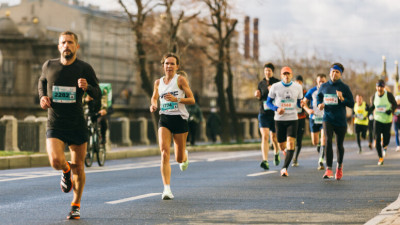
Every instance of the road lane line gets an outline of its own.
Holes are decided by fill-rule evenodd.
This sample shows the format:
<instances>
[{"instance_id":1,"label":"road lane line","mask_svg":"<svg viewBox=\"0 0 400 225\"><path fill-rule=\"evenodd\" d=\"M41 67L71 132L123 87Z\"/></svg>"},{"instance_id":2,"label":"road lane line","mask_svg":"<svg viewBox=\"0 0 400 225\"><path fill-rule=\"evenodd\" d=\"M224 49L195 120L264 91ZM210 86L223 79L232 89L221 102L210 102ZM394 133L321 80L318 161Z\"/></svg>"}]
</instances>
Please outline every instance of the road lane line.
<instances>
[{"instance_id":1,"label":"road lane line","mask_svg":"<svg viewBox=\"0 0 400 225\"><path fill-rule=\"evenodd\" d=\"M151 197L163 194L161 193L148 193L150 194L146 194L132 197L118 200L107 202L105 203L108 204L117 204L140 199Z\"/></svg>"},{"instance_id":2,"label":"road lane line","mask_svg":"<svg viewBox=\"0 0 400 225\"><path fill-rule=\"evenodd\" d=\"M252 177L265 175L270 174L276 173L279 171L269 171L265 172L263 172L257 173L249 174L246 176Z\"/></svg>"},{"instance_id":3,"label":"road lane line","mask_svg":"<svg viewBox=\"0 0 400 225\"><path fill-rule=\"evenodd\" d=\"M258 156L262 154L259 152L254 152L252 153L245 153L239 154L241 153L231 154L227 156L224 156L212 158L207 159L208 162L212 162L214 161L230 159L239 158L249 157L254 156Z\"/></svg>"}]
</instances>

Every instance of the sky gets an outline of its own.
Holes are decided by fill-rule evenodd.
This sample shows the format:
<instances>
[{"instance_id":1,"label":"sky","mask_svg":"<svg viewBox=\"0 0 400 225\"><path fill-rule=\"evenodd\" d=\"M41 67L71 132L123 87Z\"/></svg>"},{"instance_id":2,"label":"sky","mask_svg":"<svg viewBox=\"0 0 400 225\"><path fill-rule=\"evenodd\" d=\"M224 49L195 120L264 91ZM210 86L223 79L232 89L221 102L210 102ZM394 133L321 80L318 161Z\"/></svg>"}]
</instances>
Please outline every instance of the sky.
<instances>
[{"instance_id":1,"label":"sky","mask_svg":"<svg viewBox=\"0 0 400 225\"><path fill-rule=\"evenodd\" d=\"M346 63L353 62L358 65L366 64L368 68L380 73L382 69L382 55L387 58L387 71L391 76L395 71L395 60L400 60L400 26L396 23L400 22L400 1L396 0L227 0L234 6L233 15L240 21L236 29L243 32L245 15L250 15L251 25L254 18L259 18L259 28L260 60L273 62L281 58L281 52L277 46L284 46L285 55L296 57L310 57L314 55L322 59L343 63L346 68ZM116 0L83 0L84 4L98 5L103 9L113 9L120 8ZM0 3L16 4L20 0L0 0ZM241 46L243 50L243 38L241 38ZM126 0L127 3L133 0Z\"/></svg>"}]
</instances>

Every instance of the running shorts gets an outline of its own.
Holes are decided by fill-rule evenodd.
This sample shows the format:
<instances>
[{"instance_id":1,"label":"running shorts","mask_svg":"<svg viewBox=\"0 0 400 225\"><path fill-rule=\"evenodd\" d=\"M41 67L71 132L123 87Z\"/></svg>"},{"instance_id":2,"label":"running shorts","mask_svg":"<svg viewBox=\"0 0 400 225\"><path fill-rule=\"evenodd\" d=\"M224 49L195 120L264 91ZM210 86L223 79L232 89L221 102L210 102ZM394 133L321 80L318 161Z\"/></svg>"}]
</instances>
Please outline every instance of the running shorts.
<instances>
[{"instance_id":1,"label":"running shorts","mask_svg":"<svg viewBox=\"0 0 400 225\"><path fill-rule=\"evenodd\" d=\"M310 132L315 133L321 131L323 127L323 126L322 122L321 124L316 124L314 123L314 119L310 119L309 122L310 128Z\"/></svg>"},{"instance_id":2,"label":"running shorts","mask_svg":"<svg viewBox=\"0 0 400 225\"><path fill-rule=\"evenodd\" d=\"M88 130L81 130L83 129L75 130L64 130L52 129L48 129L46 133L46 137L49 138L56 138L62 141L68 145L79 145L83 144L88 141Z\"/></svg>"},{"instance_id":3,"label":"running shorts","mask_svg":"<svg viewBox=\"0 0 400 225\"><path fill-rule=\"evenodd\" d=\"M287 141L287 137L297 138L295 137L297 137L298 121L299 120L292 120L288 121L275 121L276 129L277 133L277 137L278 143L281 143Z\"/></svg>"},{"instance_id":4,"label":"running shorts","mask_svg":"<svg viewBox=\"0 0 400 225\"><path fill-rule=\"evenodd\" d=\"M172 132L170 133L177 134L184 133L188 132L188 124L187 120L183 119L180 115L167 115L161 114L160 117L159 123L159 127L164 127L170 130Z\"/></svg>"},{"instance_id":5,"label":"running shorts","mask_svg":"<svg viewBox=\"0 0 400 225\"><path fill-rule=\"evenodd\" d=\"M259 126L259 128L269 128L271 132L275 133L276 132L275 125L274 116L270 116L266 114L258 114Z\"/></svg>"}]
</instances>

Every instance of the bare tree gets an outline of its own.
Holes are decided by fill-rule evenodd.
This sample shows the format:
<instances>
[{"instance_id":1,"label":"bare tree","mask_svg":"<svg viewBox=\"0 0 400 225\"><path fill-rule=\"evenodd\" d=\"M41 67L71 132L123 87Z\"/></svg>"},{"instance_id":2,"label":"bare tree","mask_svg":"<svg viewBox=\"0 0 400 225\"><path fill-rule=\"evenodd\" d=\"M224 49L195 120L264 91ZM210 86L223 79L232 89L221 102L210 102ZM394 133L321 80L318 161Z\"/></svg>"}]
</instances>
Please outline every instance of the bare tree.
<instances>
[{"instance_id":1,"label":"bare tree","mask_svg":"<svg viewBox=\"0 0 400 225\"><path fill-rule=\"evenodd\" d=\"M219 111L221 119L221 123L223 130L221 136L222 142L230 142L230 128L228 119L227 115L228 115L226 103L224 84L225 84L224 80L226 57L226 53L225 49L227 40L232 37L230 36L234 30L238 20L230 20L228 13L228 4L226 0L202 0L208 7L210 12L209 17L210 15L208 26L212 28L215 32L208 32L205 34L211 41L215 47L216 51L216 57L212 56L204 50L205 53L215 65L216 69L215 81L217 89L218 95L217 102L220 110Z\"/></svg>"}]
</instances>

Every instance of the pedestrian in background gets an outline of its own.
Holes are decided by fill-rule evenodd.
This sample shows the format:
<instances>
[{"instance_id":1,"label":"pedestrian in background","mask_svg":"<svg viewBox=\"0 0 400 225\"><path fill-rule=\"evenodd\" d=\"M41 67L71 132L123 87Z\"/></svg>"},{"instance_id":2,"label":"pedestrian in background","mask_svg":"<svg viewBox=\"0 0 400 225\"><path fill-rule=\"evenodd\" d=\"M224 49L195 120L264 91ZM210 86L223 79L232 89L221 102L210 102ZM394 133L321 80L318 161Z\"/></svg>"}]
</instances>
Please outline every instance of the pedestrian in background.
<instances>
[{"instance_id":1,"label":"pedestrian in background","mask_svg":"<svg viewBox=\"0 0 400 225\"><path fill-rule=\"evenodd\" d=\"M203 120L203 115L201 111L200 107L198 103L198 99L199 98L195 97L195 104L191 105L186 105L189 115L188 124L189 128L188 141L189 141L191 146L194 146L196 141L197 133L199 126Z\"/></svg>"},{"instance_id":2,"label":"pedestrian in background","mask_svg":"<svg viewBox=\"0 0 400 225\"><path fill-rule=\"evenodd\" d=\"M330 79L327 83L322 84L318 91L317 98L317 102L319 110L324 110L323 123L323 128L326 138L326 162L327 166L325 174L323 176L324 179L328 179L333 178L332 163L333 165L333 153L332 142L333 136L335 133L337 146L337 164L335 176L336 181L342 179L343 175L343 161L345 149L343 144L347 129L346 112L346 107L353 108L354 106L354 101L353 96L348 85L344 84L341 79L344 69L343 65L339 63L334 63L330 69Z\"/></svg>"},{"instance_id":3,"label":"pedestrian in background","mask_svg":"<svg viewBox=\"0 0 400 225\"><path fill-rule=\"evenodd\" d=\"M211 139L213 143L216 143L217 139L217 135L220 135L221 129L221 120L217 112L217 108L213 107L212 109L211 107L210 113L208 116L206 124L207 134Z\"/></svg>"}]
</instances>

